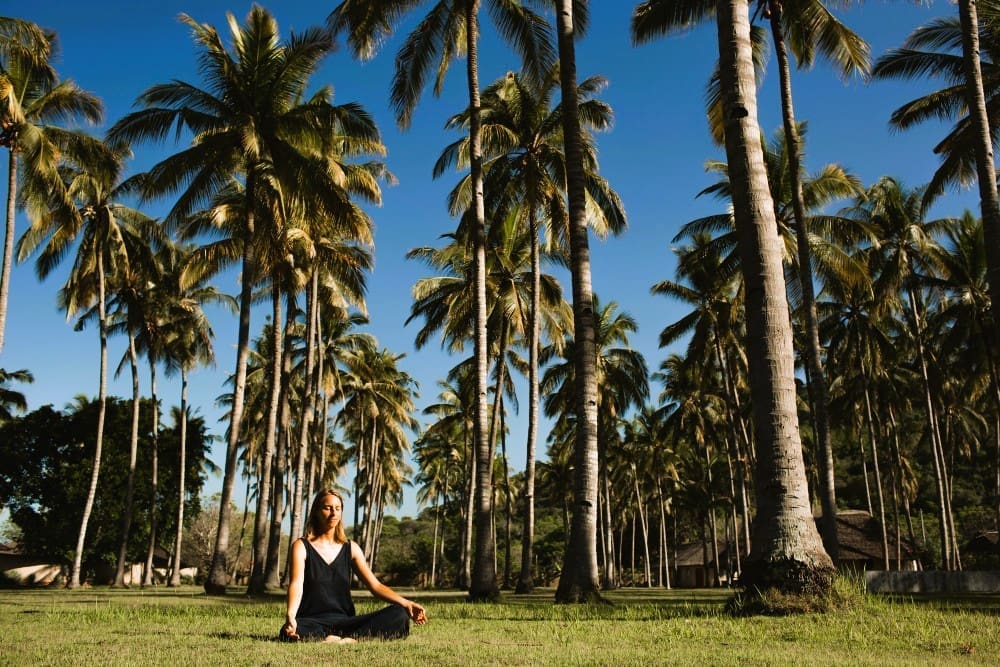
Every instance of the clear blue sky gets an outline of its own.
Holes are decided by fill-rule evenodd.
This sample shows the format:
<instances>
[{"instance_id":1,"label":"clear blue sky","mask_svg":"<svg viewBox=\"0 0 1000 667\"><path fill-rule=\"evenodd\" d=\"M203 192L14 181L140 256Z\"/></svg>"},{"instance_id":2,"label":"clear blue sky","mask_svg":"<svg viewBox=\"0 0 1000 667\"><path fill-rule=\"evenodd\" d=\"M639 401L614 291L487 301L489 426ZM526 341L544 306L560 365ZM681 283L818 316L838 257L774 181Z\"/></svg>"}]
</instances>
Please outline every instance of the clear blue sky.
<instances>
[{"instance_id":1,"label":"clear blue sky","mask_svg":"<svg viewBox=\"0 0 1000 667\"><path fill-rule=\"evenodd\" d=\"M604 302L614 300L640 323L632 342L654 371L668 352L657 348L659 330L684 314L677 304L648 293L653 282L675 278L671 239L683 222L724 209L718 202L693 196L714 180L703 170L705 160L725 158L710 142L704 117L704 88L717 56L714 23L637 49L629 43L629 17L636 2L592 1L590 31L577 48L579 77L601 74L611 81L602 97L615 108L616 127L599 139L601 171L622 196L629 216L629 232L602 244L592 240L594 289ZM315 86L333 84L338 102L358 101L374 114L389 150L388 163L400 183L385 190L383 207L370 209L376 224L376 268L369 281L370 330L384 347L407 354L401 366L421 383L420 408L435 400L437 382L455 362L433 346L415 351L416 322L405 328L414 282L427 275L422 265L403 259L409 248L436 244L439 235L455 227L446 210L445 197L457 175L431 180L431 167L443 147L458 137L442 129L447 117L465 107L464 62L455 62L440 100L426 93L407 133L398 131L387 102L397 36L372 63L358 64L342 49L329 57L314 79ZM175 20L182 11L226 34L226 11L242 20L252 3L220 0L131 2L123 0L47 1L4 5L3 10L57 31L62 48L58 71L104 99L107 127L130 110L135 98L149 86L174 78L198 83L194 47L187 27ZM888 131L888 118L893 108L933 88L933 83L841 82L821 63L812 71L792 73L797 118L810 122L804 163L810 172L832 161L846 166L868 184L883 175L893 175L912 187L928 181L938 162L931 148L944 135L945 127L931 124L901 134ZM0 368L32 370L35 384L23 386L31 410L48 403L60 408L78 394L97 395L98 342L95 328L74 332L54 303L70 260L41 284L30 262L14 267L5 349L0 357ZM957 11L951 3L934 0L929 4L873 2L839 14L843 21L870 42L874 57L898 45L920 23ZM225 432L214 399L225 390L222 382L234 367L236 322L234 317L213 313L218 363L215 369L200 369L191 379L191 400L218 436ZM336 2L285 0L267 5L276 16L283 35L323 22ZM515 57L495 42L484 12L484 40L480 73L483 86L519 66ZM781 125L773 61L758 100L761 126L770 134ZM950 194L934 208L934 215L955 215L978 203L972 192ZM525 416L510 419L511 465L523 468ZM132 172L143 170L179 146L136 146ZM176 383L161 380L159 392L167 406L180 402ZM130 396L127 372L109 386L113 395ZM235 274L219 278L220 290L237 293ZM112 365L124 353L124 340L111 340ZM400 512L411 515L417 510L411 489ZM267 308L259 307L254 326L255 336ZM212 459L222 464L224 445L217 445ZM166 205L149 206L150 215L163 215ZM218 491L220 479L210 480L206 492ZM18 237L28 223L18 215Z\"/></svg>"}]
</instances>

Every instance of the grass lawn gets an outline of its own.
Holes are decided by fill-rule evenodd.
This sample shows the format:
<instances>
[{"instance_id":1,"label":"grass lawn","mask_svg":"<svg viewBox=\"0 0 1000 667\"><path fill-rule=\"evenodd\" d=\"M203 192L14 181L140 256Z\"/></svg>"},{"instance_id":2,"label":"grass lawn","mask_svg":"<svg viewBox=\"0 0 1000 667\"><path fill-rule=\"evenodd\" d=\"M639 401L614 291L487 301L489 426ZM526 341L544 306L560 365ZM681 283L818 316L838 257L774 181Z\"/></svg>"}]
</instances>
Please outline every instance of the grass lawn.
<instances>
[{"instance_id":1,"label":"grass lawn","mask_svg":"<svg viewBox=\"0 0 1000 667\"><path fill-rule=\"evenodd\" d=\"M459 592L402 591L427 606L430 621L401 642L372 641L344 646L315 643L283 644L274 640L283 619L283 595L251 600L235 589L226 598L208 597L197 587L149 589L0 589L0 664L5 665L387 665L608 665L678 664L683 665L881 665L1000 664L1000 595L971 595L944 597L878 597L856 594L847 608L831 613L781 617L730 617L723 610L728 591L631 589L609 593L609 606L554 606L552 589L525 596L506 594L499 604L468 604ZM360 613L377 607L366 591L354 594Z\"/></svg>"}]
</instances>

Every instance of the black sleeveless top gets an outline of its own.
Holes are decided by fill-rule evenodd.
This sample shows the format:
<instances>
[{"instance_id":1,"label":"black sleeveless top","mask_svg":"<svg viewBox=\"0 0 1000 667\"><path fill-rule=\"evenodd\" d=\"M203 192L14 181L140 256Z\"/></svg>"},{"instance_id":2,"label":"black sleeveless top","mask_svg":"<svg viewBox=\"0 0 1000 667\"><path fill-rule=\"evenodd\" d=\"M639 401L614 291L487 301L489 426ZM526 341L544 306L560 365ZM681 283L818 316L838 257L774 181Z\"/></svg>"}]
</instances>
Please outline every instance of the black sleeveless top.
<instances>
[{"instance_id":1,"label":"black sleeveless top","mask_svg":"<svg viewBox=\"0 0 1000 667\"><path fill-rule=\"evenodd\" d=\"M351 557L351 542L347 541L332 562L328 564L308 539L302 538L306 552L302 599L297 614L297 618L352 617L356 614L351 595L351 580L352 576Z\"/></svg>"}]
</instances>

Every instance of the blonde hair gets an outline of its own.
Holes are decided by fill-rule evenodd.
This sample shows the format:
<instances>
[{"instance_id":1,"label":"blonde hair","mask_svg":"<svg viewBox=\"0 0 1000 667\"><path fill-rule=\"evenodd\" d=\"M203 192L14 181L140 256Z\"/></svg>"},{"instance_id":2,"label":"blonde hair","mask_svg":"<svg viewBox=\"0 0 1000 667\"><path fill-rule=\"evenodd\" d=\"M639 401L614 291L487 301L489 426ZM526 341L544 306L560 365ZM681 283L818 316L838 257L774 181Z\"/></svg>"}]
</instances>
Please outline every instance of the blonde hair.
<instances>
[{"instance_id":1,"label":"blonde hair","mask_svg":"<svg viewBox=\"0 0 1000 667\"><path fill-rule=\"evenodd\" d=\"M324 488L317 493L312 503L307 524L305 538L313 538L322 533L320 513L324 505L324 501L327 496L333 496L341 502L341 519L336 526L334 530L334 538L337 543L345 543L348 541L344 527L343 518L344 500L342 495L338 491L328 488Z\"/></svg>"}]
</instances>

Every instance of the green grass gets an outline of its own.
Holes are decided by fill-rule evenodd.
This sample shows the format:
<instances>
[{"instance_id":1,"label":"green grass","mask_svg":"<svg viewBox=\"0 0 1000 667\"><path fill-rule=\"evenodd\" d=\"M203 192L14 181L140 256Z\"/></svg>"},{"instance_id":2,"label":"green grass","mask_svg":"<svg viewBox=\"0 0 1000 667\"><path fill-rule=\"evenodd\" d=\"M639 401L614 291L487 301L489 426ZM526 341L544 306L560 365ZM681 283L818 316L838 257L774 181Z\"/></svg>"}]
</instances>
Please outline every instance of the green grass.
<instances>
[{"instance_id":1,"label":"green grass","mask_svg":"<svg viewBox=\"0 0 1000 667\"><path fill-rule=\"evenodd\" d=\"M346 647L316 643L284 644L273 640L283 619L283 597L278 595L252 601L236 591L224 598L207 597L199 588L157 589L0 590L0 665L319 665L530 665L644 665L649 664L710 665L884 665L997 664L1000 656L1000 595L933 597L874 597L850 590L836 612L776 617L733 617L724 612L728 591L624 589L607 594L612 605L555 606L551 589L526 596L506 594L499 604L469 604L460 593L403 592L426 605L431 621L402 642L369 641ZM356 595L360 613L377 607L365 592Z\"/></svg>"}]
</instances>

